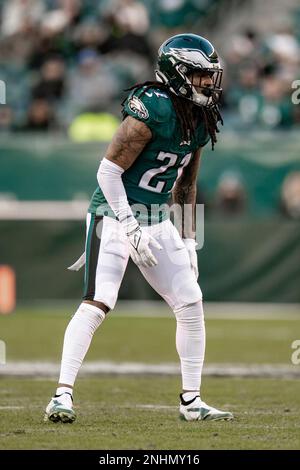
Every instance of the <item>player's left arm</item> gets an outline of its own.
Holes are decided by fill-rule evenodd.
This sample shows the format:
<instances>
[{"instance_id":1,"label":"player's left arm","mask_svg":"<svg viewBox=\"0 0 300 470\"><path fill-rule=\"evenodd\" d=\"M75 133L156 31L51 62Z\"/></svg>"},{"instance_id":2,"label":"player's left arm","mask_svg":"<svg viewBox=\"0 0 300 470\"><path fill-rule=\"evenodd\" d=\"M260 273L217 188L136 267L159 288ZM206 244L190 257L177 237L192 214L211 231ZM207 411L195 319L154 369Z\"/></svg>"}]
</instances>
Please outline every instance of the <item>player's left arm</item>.
<instances>
[{"instance_id":1,"label":"player's left arm","mask_svg":"<svg viewBox=\"0 0 300 470\"><path fill-rule=\"evenodd\" d=\"M181 176L177 181L172 194L174 203L176 203L180 206L182 217L182 224L184 220L184 214L185 204L190 206L186 207L187 211L186 216L190 216L185 218L185 226L182 225L182 239L191 238L195 238L196 227L195 216L195 212L197 188L197 178L200 166L202 148L199 148L193 155L190 162L184 169Z\"/></svg>"},{"instance_id":2,"label":"player's left arm","mask_svg":"<svg viewBox=\"0 0 300 470\"><path fill-rule=\"evenodd\" d=\"M182 238L188 251L192 268L195 274L196 278L198 278L198 267L196 249L196 243L195 239L196 235L196 220L195 213L197 189L197 179L199 171L201 158L202 148L199 148L193 155L192 159L184 169L181 176L177 181L172 194L173 198L173 202L179 205L181 223L181 227Z\"/></svg>"}]
</instances>

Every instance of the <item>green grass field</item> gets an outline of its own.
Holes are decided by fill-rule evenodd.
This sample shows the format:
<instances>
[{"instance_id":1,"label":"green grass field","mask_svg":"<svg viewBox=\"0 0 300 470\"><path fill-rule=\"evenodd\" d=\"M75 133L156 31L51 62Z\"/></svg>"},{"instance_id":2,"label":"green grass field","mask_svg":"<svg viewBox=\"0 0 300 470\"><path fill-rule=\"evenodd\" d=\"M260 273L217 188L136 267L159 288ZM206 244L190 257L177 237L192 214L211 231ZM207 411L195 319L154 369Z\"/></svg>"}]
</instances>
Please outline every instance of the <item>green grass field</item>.
<instances>
[{"instance_id":1,"label":"green grass field","mask_svg":"<svg viewBox=\"0 0 300 470\"><path fill-rule=\"evenodd\" d=\"M42 423L43 409L54 387L54 382L44 381L5 379L1 380L1 398L0 419L1 423L0 442L0 449L191 449L299 449L300 425L299 421L300 403L299 385L292 381L265 379L221 379L205 378L203 386L203 396L211 403L233 411L237 418L232 422L195 422L189 423L178 420L178 378L132 377L104 377L93 379L79 379L75 396L77 407L78 419L73 425Z\"/></svg>"},{"instance_id":2,"label":"green grass field","mask_svg":"<svg viewBox=\"0 0 300 470\"><path fill-rule=\"evenodd\" d=\"M291 343L296 339L300 339L299 319L289 320L246 320L206 319L207 340L206 355L206 363L276 363L289 364L292 352ZM168 317L132 317L128 311L118 311L117 316L111 313L94 336L91 348L87 356L88 360L132 361L149 363L176 362L177 358L174 341L176 324L172 314ZM5 341L7 350L7 360L47 360L60 361L61 349L65 327L74 312L71 308L47 310L18 309L13 315L0 317L0 339Z\"/></svg>"},{"instance_id":3,"label":"green grass field","mask_svg":"<svg viewBox=\"0 0 300 470\"><path fill-rule=\"evenodd\" d=\"M99 375L95 377L79 377L75 391L75 401L78 418L73 425L43 423L43 411L55 388L55 381L41 378L0 378L0 449L235 449L300 449L300 380L256 378L203 378L202 396L209 404L232 411L236 417L233 422L198 423L186 423L178 420L178 395L180 391L180 377ZM207 331L207 348L206 363L273 364L291 364L291 343L300 336L297 320L232 320L208 319L206 323ZM128 316L128 312L124 311L106 320L95 336L86 360L130 361L148 363L177 362L174 340L175 322L173 318L137 318ZM59 362L64 330L71 313L63 309L41 311L21 308L15 314L0 318L0 339L6 341L7 361L30 360Z\"/></svg>"}]
</instances>

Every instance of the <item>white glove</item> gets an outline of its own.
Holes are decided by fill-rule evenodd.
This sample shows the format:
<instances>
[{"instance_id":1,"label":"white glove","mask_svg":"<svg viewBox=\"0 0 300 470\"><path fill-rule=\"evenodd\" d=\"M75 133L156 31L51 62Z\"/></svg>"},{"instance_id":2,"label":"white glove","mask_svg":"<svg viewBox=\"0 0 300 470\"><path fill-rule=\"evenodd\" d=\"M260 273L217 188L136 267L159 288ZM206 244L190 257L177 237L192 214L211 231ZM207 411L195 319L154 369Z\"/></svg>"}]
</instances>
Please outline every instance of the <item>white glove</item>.
<instances>
[{"instance_id":1,"label":"white glove","mask_svg":"<svg viewBox=\"0 0 300 470\"><path fill-rule=\"evenodd\" d=\"M198 268L198 260L197 256L196 247L197 244L195 240L190 238L184 238L183 241L189 254L190 262L191 267L194 272L196 278L197 280L199 275Z\"/></svg>"},{"instance_id":2,"label":"white glove","mask_svg":"<svg viewBox=\"0 0 300 470\"><path fill-rule=\"evenodd\" d=\"M139 266L147 267L151 267L157 265L158 263L150 248L150 245L162 251L161 245L149 234L138 225L135 230L131 231L127 236L129 241L129 245L130 255L133 261Z\"/></svg>"}]
</instances>

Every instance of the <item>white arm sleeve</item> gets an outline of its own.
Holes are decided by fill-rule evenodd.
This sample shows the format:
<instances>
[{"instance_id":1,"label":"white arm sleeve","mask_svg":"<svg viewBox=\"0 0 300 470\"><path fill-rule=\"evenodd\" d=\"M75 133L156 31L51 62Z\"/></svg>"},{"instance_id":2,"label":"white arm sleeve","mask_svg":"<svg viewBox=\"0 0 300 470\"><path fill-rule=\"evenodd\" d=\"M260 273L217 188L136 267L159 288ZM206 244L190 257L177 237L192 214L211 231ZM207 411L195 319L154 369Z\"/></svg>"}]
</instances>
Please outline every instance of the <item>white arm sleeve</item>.
<instances>
[{"instance_id":1,"label":"white arm sleeve","mask_svg":"<svg viewBox=\"0 0 300 470\"><path fill-rule=\"evenodd\" d=\"M124 169L104 157L100 164L97 174L97 179L100 187L109 205L122 225L127 234L136 229L139 225L133 214L129 205L126 193L121 176L123 175Z\"/></svg>"}]
</instances>

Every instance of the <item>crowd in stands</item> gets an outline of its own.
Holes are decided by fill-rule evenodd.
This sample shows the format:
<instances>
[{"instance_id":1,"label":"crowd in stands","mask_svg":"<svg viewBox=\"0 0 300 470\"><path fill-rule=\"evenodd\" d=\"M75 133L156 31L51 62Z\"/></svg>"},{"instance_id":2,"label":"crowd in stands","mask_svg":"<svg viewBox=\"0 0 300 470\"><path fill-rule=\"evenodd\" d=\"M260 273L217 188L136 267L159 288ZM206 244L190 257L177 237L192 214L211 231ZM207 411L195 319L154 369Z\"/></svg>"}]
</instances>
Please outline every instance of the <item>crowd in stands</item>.
<instances>
[{"instance_id":1,"label":"crowd in stands","mask_svg":"<svg viewBox=\"0 0 300 470\"><path fill-rule=\"evenodd\" d=\"M201 34L198 21L218 2L210 0L6 0L0 0L0 79L6 83L6 104L0 104L0 132L61 132L67 134L74 140L109 140L120 119L120 103L127 94L123 91L136 83L155 78L153 72L158 47L164 39L179 32L189 31ZM242 31L229 39L219 51L224 69L222 108L226 127L240 131L252 129L289 130L300 128L300 106L290 98L298 85L300 98L300 9L293 12L295 27L282 29L266 35L258 34L253 27ZM226 172L221 178L216 189L213 203L214 211L233 217L247 212L247 192L238 174ZM284 216L295 219L300 219L300 172L293 172L287 176L282 186L279 209ZM207 202L200 189L197 202Z\"/></svg>"},{"instance_id":2,"label":"crowd in stands","mask_svg":"<svg viewBox=\"0 0 300 470\"><path fill-rule=\"evenodd\" d=\"M199 34L199 21L215 2L206 0L56 0L0 0L0 79L5 82L7 91L6 104L0 106L0 131L32 131L67 130L76 116L85 113L109 113L120 117L120 102L124 96L124 90L135 83L153 78L153 69L158 46L167 37L180 31L188 30ZM293 30L278 31L264 37L249 29L231 38L221 52L225 73L223 101L223 112L230 127L247 129L251 126L270 129L278 128L289 129L299 126L300 122L299 106L292 103L292 83L300 77L300 51L297 27Z\"/></svg>"},{"instance_id":3,"label":"crowd in stands","mask_svg":"<svg viewBox=\"0 0 300 470\"><path fill-rule=\"evenodd\" d=\"M254 126L270 129L290 129L300 125L300 110L297 90L300 86L300 34L298 38L296 33L286 28L262 38L256 34L254 30L248 30L239 35L232 38L227 49L226 58L226 67L225 104L231 112L229 118L235 127L248 129ZM294 103L292 99L293 93L295 97Z\"/></svg>"}]
</instances>

